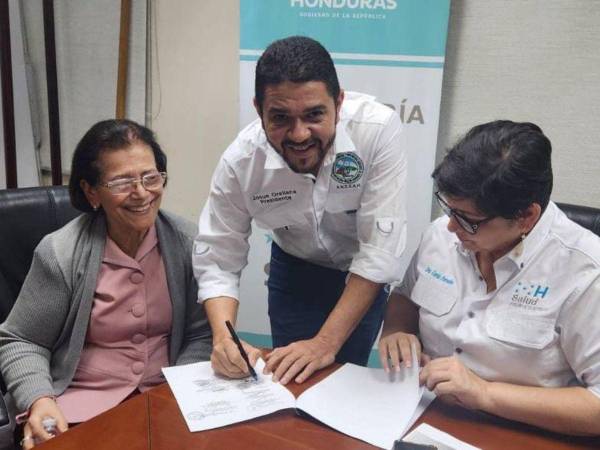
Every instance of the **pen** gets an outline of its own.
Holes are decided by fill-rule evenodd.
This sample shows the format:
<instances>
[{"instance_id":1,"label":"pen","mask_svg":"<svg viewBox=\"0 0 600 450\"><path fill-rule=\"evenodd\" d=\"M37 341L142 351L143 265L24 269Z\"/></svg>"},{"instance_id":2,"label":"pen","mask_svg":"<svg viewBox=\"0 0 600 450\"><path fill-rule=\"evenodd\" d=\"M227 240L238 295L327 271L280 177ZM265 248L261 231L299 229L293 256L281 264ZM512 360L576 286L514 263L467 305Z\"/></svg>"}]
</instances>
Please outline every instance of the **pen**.
<instances>
[{"instance_id":1,"label":"pen","mask_svg":"<svg viewBox=\"0 0 600 450\"><path fill-rule=\"evenodd\" d=\"M257 375L254 369L251 365L249 361L248 356L243 347L230 321L226 320L225 322L228 329L231 335L231 336L238 348L242 357L246 363L248 367L250 373L253 378L257 381L258 379Z\"/></svg>"}]
</instances>

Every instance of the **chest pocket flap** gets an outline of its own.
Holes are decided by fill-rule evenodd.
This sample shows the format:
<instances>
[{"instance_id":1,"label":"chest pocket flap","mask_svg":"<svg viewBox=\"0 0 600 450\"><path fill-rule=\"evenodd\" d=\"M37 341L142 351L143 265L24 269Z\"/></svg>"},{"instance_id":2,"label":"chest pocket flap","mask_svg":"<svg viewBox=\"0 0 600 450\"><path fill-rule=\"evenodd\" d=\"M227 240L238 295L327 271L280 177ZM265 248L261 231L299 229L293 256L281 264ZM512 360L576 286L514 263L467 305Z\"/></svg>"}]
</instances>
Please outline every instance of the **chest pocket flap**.
<instances>
[{"instance_id":1,"label":"chest pocket flap","mask_svg":"<svg viewBox=\"0 0 600 450\"><path fill-rule=\"evenodd\" d=\"M486 331L491 338L524 347L538 349L542 349L552 342L554 335L554 327L555 321L550 318L528 316L527 314L516 311L500 310L488 310L486 312Z\"/></svg>"},{"instance_id":2,"label":"chest pocket flap","mask_svg":"<svg viewBox=\"0 0 600 450\"><path fill-rule=\"evenodd\" d=\"M304 225L307 223L307 219L301 212L293 211L270 211L255 215L254 219L259 227L268 230L273 230L286 227Z\"/></svg>"},{"instance_id":3,"label":"chest pocket flap","mask_svg":"<svg viewBox=\"0 0 600 450\"><path fill-rule=\"evenodd\" d=\"M417 281L411 293L411 300L418 305L436 316L441 316L450 312L456 302L456 295L453 288L438 281L429 279L425 276L420 276Z\"/></svg>"}]
</instances>

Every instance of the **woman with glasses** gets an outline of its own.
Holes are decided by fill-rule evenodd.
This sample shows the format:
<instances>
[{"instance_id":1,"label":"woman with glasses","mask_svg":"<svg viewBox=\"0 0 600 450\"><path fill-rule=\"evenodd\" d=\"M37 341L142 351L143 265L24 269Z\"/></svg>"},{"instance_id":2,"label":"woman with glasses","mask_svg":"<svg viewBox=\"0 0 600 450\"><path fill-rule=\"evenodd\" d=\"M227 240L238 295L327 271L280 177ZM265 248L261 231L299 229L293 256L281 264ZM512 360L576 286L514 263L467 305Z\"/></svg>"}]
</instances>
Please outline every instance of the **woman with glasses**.
<instances>
[{"instance_id":1,"label":"woman with glasses","mask_svg":"<svg viewBox=\"0 0 600 450\"><path fill-rule=\"evenodd\" d=\"M191 265L192 240L195 234L195 227L174 216L159 209L167 178L166 157L149 129L128 120L107 120L95 124L83 137L74 152L69 186L72 205L84 213L57 231L45 237L36 249L31 267L15 305L5 323L0 326L0 368L20 420L24 425L23 447L28 448L48 439L55 433L67 430L69 424L82 422L114 406L133 395L163 382L161 367L209 359L211 349L210 330L202 307L197 304L197 288ZM49 428L55 422L55 432Z\"/></svg>"},{"instance_id":2,"label":"woman with glasses","mask_svg":"<svg viewBox=\"0 0 600 450\"><path fill-rule=\"evenodd\" d=\"M587 435L600 434L600 257L600 238L571 221L549 200L552 188L551 143L535 124L497 121L475 127L450 150L432 175L438 190L435 196L445 216L433 222L425 233L400 286L395 289L389 300L379 348L382 365L387 370L399 370L401 363L410 366L413 350L423 367L420 374L421 383L445 400L467 407L563 433Z\"/></svg>"}]
</instances>

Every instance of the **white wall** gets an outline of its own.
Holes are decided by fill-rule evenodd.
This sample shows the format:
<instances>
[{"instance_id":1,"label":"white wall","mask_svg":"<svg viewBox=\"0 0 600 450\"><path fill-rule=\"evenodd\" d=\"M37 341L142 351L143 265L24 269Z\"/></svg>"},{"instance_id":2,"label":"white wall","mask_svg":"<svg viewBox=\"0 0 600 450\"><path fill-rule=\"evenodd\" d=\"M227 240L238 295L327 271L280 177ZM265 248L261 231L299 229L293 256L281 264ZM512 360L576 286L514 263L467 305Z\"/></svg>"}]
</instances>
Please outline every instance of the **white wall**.
<instances>
[{"instance_id":1,"label":"white wall","mask_svg":"<svg viewBox=\"0 0 600 450\"><path fill-rule=\"evenodd\" d=\"M157 134L159 142L168 155L168 170L170 178L163 206L196 222L198 215L208 193L211 176L220 155L235 136L238 130L239 69L238 64L239 34L239 8L237 0L179 0L175 2L164 0L153 0L154 37L152 61L152 119L150 125Z\"/></svg>"},{"instance_id":2,"label":"white wall","mask_svg":"<svg viewBox=\"0 0 600 450\"><path fill-rule=\"evenodd\" d=\"M438 156L474 124L499 118L534 121L539 124L552 141L555 184L553 198L557 200L600 207L600 99L600 0L454 0L452 4L438 145ZM176 2L153 0L156 16L159 79L154 59L153 84L153 126L169 155L170 186L164 203L166 207L195 220L208 192L211 173L219 156L236 134L238 119L238 82L239 8L237 0L180 0Z\"/></svg>"},{"instance_id":3,"label":"white wall","mask_svg":"<svg viewBox=\"0 0 600 450\"><path fill-rule=\"evenodd\" d=\"M438 144L438 157L474 124L501 118L538 123L553 143L553 168L555 180L552 200L600 207L600 69L600 1L582 0L453 0L452 5L446 59L447 63L442 91L440 130Z\"/></svg>"}]
</instances>

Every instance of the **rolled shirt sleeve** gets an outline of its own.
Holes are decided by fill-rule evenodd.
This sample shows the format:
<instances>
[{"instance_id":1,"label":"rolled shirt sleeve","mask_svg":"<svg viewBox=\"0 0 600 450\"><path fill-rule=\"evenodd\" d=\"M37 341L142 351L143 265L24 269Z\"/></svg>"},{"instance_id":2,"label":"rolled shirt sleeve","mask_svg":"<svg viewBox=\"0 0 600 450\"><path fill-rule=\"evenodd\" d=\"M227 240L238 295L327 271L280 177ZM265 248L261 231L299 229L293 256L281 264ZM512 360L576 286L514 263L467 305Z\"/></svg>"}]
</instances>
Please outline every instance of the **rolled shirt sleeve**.
<instances>
[{"instance_id":1,"label":"rolled shirt sleeve","mask_svg":"<svg viewBox=\"0 0 600 450\"><path fill-rule=\"evenodd\" d=\"M199 221L199 230L194 242L192 258L194 273L198 283L198 298L201 303L207 299L225 295L239 300L239 282L242 269L246 266L249 247L248 240L251 230L251 217L245 206L239 183L232 169L222 157L215 171L212 181L208 200L202 211Z\"/></svg>"},{"instance_id":2,"label":"rolled shirt sleeve","mask_svg":"<svg viewBox=\"0 0 600 450\"><path fill-rule=\"evenodd\" d=\"M373 159L371 163L357 216L357 225L359 245L358 252L354 255L349 271L372 281L380 283L389 283L401 279L400 266L400 258L406 246L407 232L406 198L407 170L407 155L404 136L399 118L392 113L387 124L379 134L374 145L378 148L373 154Z\"/></svg>"},{"instance_id":3,"label":"rolled shirt sleeve","mask_svg":"<svg viewBox=\"0 0 600 450\"><path fill-rule=\"evenodd\" d=\"M411 300L411 294L414 287L417 281L418 275L417 265L418 261L418 253L419 255L418 248L413 255L406 271L402 280L399 284L393 286L393 293L401 295Z\"/></svg>"}]
</instances>

